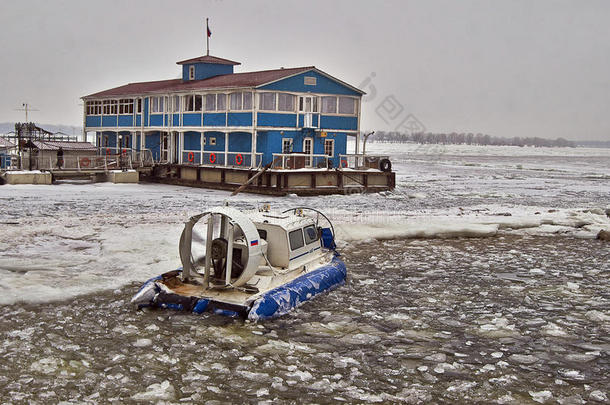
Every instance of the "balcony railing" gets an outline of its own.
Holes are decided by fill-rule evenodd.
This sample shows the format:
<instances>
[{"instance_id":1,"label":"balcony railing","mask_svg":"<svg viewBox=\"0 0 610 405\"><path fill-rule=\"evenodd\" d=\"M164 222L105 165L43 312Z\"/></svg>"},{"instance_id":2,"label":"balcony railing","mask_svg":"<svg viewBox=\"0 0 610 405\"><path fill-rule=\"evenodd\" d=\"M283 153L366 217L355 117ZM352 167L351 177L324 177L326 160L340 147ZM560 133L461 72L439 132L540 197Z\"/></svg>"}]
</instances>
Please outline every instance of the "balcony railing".
<instances>
[{"instance_id":1,"label":"balcony railing","mask_svg":"<svg viewBox=\"0 0 610 405\"><path fill-rule=\"evenodd\" d=\"M217 166L243 168L250 168L259 167L262 163L262 153L240 152L208 151L204 151L202 154L200 151L182 151L182 164L193 165Z\"/></svg>"},{"instance_id":2,"label":"balcony railing","mask_svg":"<svg viewBox=\"0 0 610 405\"><path fill-rule=\"evenodd\" d=\"M292 170L306 168L319 168L328 169L332 167L331 156L320 154L289 153L288 153L282 154L273 154L273 169L290 169Z\"/></svg>"},{"instance_id":3,"label":"balcony railing","mask_svg":"<svg viewBox=\"0 0 610 405\"><path fill-rule=\"evenodd\" d=\"M361 170L372 169L380 169L380 161L384 159L389 159L388 155L355 154L354 154L345 154L340 156L340 161L339 165L341 169L345 169L345 168Z\"/></svg>"}]
</instances>

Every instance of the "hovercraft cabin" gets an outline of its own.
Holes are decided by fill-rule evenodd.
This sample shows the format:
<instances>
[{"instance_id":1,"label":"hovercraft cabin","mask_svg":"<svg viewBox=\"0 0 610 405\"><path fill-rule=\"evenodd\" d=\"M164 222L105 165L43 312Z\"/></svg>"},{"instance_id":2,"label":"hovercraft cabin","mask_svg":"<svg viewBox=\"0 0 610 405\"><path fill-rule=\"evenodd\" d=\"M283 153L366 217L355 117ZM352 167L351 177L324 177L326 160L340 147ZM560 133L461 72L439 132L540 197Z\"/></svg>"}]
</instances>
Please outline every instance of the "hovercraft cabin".
<instances>
[{"instance_id":1,"label":"hovercraft cabin","mask_svg":"<svg viewBox=\"0 0 610 405\"><path fill-rule=\"evenodd\" d=\"M251 185L249 189L256 186L289 189L303 184L303 178L297 181L270 175L273 171L296 169L317 171L351 167L354 155L347 155L347 138L352 135L359 142L361 96L364 92L312 66L239 73L233 71L238 62L206 55L176 63L182 67L182 77L178 79L133 83L85 96L84 125L85 132L95 132L97 146L105 154L147 153L155 164L149 176L166 181L171 178L210 187L211 183L222 183L219 188L225 183L242 184L265 166L270 166L270 172ZM378 172L385 177L372 181L372 188L393 188L393 173ZM324 177L317 186L344 188L343 180L329 181ZM356 185L368 187L368 182L356 181ZM310 177L314 186L317 180Z\"/></svg>"}]
</instances>

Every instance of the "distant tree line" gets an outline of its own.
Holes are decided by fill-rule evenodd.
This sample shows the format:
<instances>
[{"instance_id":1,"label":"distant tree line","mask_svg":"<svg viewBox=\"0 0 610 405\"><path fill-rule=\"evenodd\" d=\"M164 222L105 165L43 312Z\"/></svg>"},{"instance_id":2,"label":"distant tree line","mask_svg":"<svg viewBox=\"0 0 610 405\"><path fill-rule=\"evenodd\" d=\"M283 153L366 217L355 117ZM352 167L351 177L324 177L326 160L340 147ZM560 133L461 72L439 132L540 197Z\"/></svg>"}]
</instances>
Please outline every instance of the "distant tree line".
<instances>
[{"instance_id":1,"label":"distant tree line","mask_svg":"<svg viewBox=\"0 0 610 405\"><path fill-rule=\"evenodd\" d=\"M456 144L479 145L525 146L546 147L576 147L576 143L562 138L558 138L554 140L535 137L512 137L512 138L493 136L480 133L458 133L454 132L450 133L414 133L410 134L397 132L376 131L369 139L369 142L408 143L431 144Z\"/></svg>"}]
</instances>

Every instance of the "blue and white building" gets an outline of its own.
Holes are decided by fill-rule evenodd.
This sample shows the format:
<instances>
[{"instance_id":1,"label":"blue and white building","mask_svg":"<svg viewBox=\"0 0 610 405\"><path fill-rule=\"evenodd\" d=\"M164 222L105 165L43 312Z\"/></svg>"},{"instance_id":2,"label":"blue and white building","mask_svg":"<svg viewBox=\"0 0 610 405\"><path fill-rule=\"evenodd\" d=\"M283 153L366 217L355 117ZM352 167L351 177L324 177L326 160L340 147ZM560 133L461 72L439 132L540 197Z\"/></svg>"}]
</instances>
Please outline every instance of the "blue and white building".
<instances>
[{"instance_id":1,"label":"blue and white building","mask_svg":"<svg viewBox=\"0 0 610 405\"><path fill-rule=\"evenodd\" d=\"M347 153L347 137L359 134L361 98L364 92L312 66L239 73L233 71L238 62L207 55L178 62L182 69L182 77L178 79L133 83L85 96L84 127L86 132L95 132L97 146L111 154L119 150L141 151L150 150L155 161L175 164L210 165L253 167L270 163L280 154L303 153L305 167L319 166L319 158L325 155L335 168L342 164L339 156Z\"/></svg>"}]
</instances>

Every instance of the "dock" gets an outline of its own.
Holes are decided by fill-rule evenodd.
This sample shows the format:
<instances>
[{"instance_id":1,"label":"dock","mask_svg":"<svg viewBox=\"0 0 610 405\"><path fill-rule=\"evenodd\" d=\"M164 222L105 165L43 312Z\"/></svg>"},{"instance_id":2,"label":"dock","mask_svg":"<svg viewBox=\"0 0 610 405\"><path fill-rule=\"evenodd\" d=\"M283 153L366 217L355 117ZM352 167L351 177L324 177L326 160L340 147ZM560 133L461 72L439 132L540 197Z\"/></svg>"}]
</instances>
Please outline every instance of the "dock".
<instances>
[{"instance_id":1,"label":"dock","mask_svg":"<svg viewBox=\"0 0 610 405\"><path fill-rule=\"evenodd\" d=\"M296 170L276 169L268 170L243 189L244 192L271 195L278 195L295 194L301 196L307 196L337 194L370 193L393 190L395 186L395 173L369 169L305 169ZM141 181L184 186L234 191L246 183L262 169L258 168L245 168L198 166L174 164L159 164L149 169L139 169Z\"/></svg>"}]
</instances>

